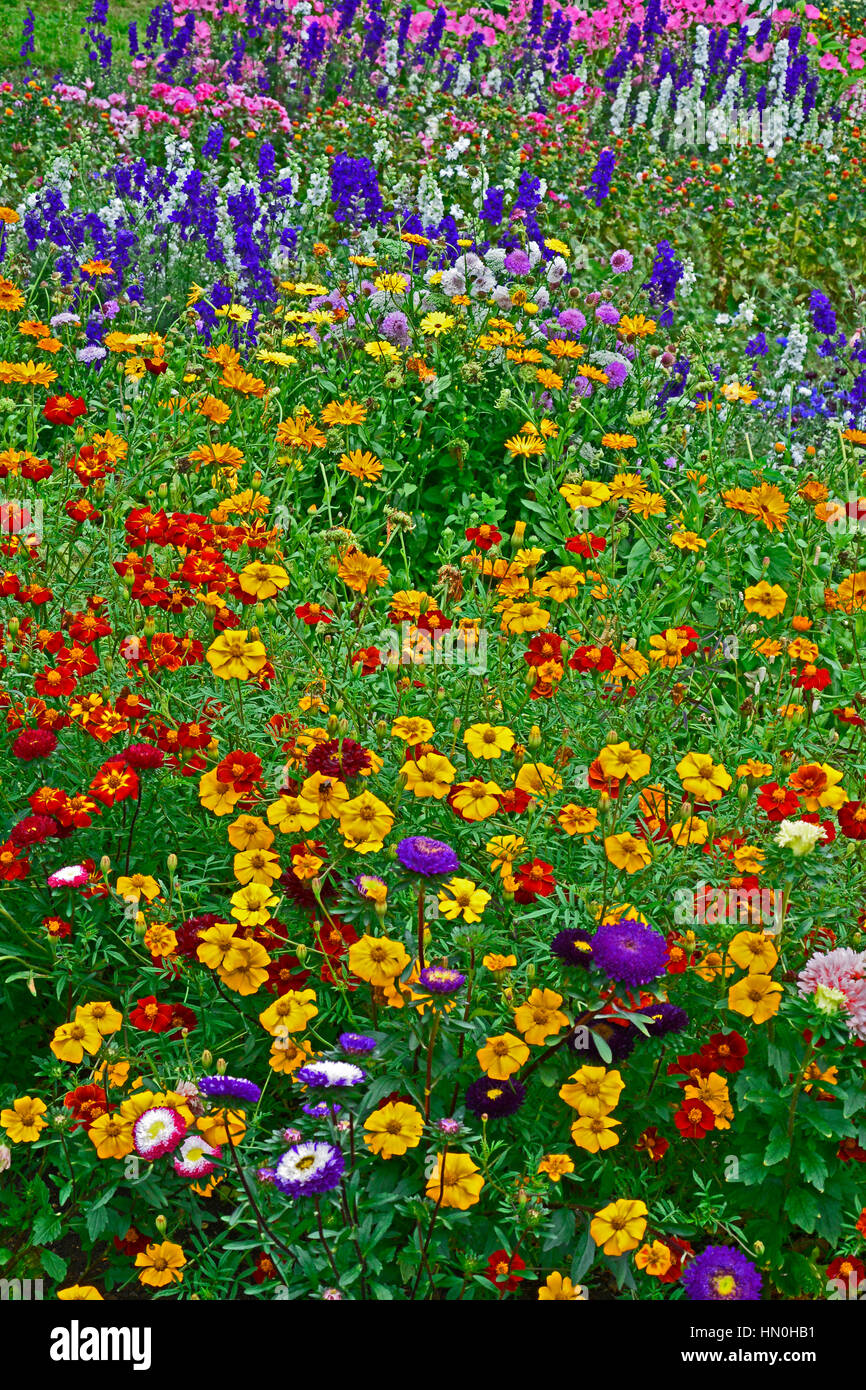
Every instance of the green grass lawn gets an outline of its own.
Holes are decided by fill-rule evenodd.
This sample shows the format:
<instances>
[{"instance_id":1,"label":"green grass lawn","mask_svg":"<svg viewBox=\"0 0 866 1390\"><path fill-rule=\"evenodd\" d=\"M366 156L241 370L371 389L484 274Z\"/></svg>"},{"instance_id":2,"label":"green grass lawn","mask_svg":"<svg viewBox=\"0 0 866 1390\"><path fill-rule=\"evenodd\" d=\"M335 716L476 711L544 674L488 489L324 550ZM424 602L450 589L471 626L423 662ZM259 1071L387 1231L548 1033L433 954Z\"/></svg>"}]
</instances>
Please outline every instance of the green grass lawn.
<instances>
[{"instance_id":1,"label":"green grass lawn","mask_svg":"<svg viewBox=\"0 0 866 1390\"><path fill-rule=\"evenodd\" d=\"M67 69L84 52L84 40L79 33L85 17L91 10L91 0L29 0L35 18L33 66L45 74ZM22 42L22 27L28 7L27 0L0 0L0 72L23 67L19 54ZM155 0L110 0L107 30L117 51L127 53L127 31L129 22L134 19L141 22L148 14Z\"/></svg>"}]
</instances>

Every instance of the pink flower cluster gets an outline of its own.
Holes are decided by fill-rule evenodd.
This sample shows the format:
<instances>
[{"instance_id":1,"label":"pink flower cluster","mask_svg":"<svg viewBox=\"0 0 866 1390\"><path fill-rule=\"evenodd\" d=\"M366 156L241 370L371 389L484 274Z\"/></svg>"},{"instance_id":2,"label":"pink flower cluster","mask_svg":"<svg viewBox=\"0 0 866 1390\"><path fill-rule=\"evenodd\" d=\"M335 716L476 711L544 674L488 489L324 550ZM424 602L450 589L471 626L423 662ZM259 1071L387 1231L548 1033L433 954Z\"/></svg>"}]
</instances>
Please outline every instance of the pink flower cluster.
<instances>
[{"instance_id":1,"label":"pink flower cluster","mask_svg":"<svg viewBox=\"0 0 866 1390\"><path fill-rule=\"evenodd\" d=\"M814 955L798 976L798 991L802 997L813 997L818 990L835 992L844 997L844 1003L840 1005L851 1036L866 1042L866 952L857 952L850 948L838 948L828 952Z\"/></svg>"}]
</instances>

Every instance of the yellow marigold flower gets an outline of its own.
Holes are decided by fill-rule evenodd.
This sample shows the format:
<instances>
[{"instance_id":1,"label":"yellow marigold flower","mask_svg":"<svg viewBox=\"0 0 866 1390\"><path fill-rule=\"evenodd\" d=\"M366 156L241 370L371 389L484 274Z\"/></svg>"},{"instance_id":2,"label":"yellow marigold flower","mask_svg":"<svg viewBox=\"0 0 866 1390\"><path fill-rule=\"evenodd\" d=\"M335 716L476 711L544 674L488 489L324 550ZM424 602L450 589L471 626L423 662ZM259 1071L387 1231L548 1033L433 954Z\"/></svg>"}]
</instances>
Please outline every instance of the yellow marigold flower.
<instances>
[{"instance_id":1,"label":"yellow marigold flower","mask_svg":"<svg viewBox=\"0 0 866 1390\"><path fill-rule=\"evenodd\" d=\"M268 967L271 959L262 945L251 938L236 938L223 960L218 971L219 977L227 987L244 996L255 994L268 977Z\"/></svg>"},{"instance_id":2,"label":"yellow marigold flower","mask_svg":"<svg viewBox=\"0 0 866 1390\"><path fill-rule=\"evenodd\" d=\"M517 964L517 958L514 954L504 955L497 953L489 953L483 957L482 964L489 970L494 973L498 973L503 972L507 969L515 968Z\"/></svg>"},{"instance_id":3,"label":"yellow marigold flower","mask_svg":"<svg viewBox=\"0 0 866 1390\"><path fill-rule=\"evenodd\" d=\"M159 894L160 890L157 881L151 876L138 873L129 876L123 876L118 879L116 886L117 894L127 900L139 901L142 896L149 902L153 901Z\"/></svg>"},{"instance_id":4,"label":"yellow marigold flower","mask_svg":"<svg viewBox=\"0 0 866 1390\"><path fill-rule=\"evenodd\" d=\"M575 1286L570 1278L555 1271L549 1275L545 1283L538 1292L538 1301L586 1301L586 1295L582 1289Z\"/></svg>"},{"instance_id":5,"label":"yellow marigold flower","mask_svg":"<svg viewBox=\"0 0 866 1390\"><path fill-rule=\"evenodd\" d=\"M220 1110L195 1119L195 1126L203 1135L208 1144L221 1147L229 1142L229 1133L234 1144L242 1140L246 1131L245 1113L243 1109Z\"/></svg>"},{"instance_id":6,"label":"yellow marigold flower","mask_svg":"<svg viewBox=\"0 0 866 1390\"><path fill-rule=\"evenodd\" d=\"M728 1008L759 1024L776 1015L780 1006L783 987L766 974L754 973L746 976L730 988L728 996Z\"/></svg>"},{"instance_id":7,"label":"yellow marigold flower","mask_svg":"<svg viewBox=\"0 0 866 1390\"><path fill-rule=\"evenodd\" d=\"M542 1044L548 1036L555 1035L568 1025L568 1018L560 1009L563 997L551 989L536 989L531 992L527 1001L514 1011L515 1026L524 1036L525 1041L532 1046Z\"/></svg>"},{"instance_id":8,"label":"yellow marigold flower","mask_svg":"<svg viewBox=\"0 0 866 1390\"><path fill-rule=\"evenodd\" d=\"M481 1069L491 1078L497 1080L505 1080L520 1068L526 1061L530 1054L529 1046L513 1033L507 1032L487 1039L482 1048L478 1049L476 1054Z\"/></svg>"},{"instance_id":9,"label":"yellow marigold flower","mask_svg":"<svg viewBox=\"0 0 866 1390\"><path fill-rule=\"evenodd\" d=\"M650 636L649 641L650 649L650 659L659 663L663 668L672 669L682 664L682 653L688 645L690 640L687 635L672 628L667 628L663 634Z\"/></svg>"},{"instance_id":10,"label":"yellow marigold flower","mask_svg":"<svg viewBox=\"0 0 866 1390\"><path fill-rule=\"evenodd\" d=\"M264 600L273 597L291 582L286 570L281 566L260 561L254 561L246 565L239 573L239 583L242 591L258 600Z\"/></svg>"},{"instance_id":11,"label":"yellow marigold flower","mask_svg":"<svg viewBox=\"0 0 866 1390\"><path fill-rule=\"evenodd\" d=\"M267 808L267 817L269 824L274 826L283 834L295 834L301 831L305 832L314 829L319 823L320 817L317 803L297 795L284 794Z\"/></svg>"},{"instance_id":12,"label":"yellow marigold flower","mask_svg":"<svg viewBox=\"0 0 866 1390\"><path fill-rule=\"evenodd\" d=\"M640 871L651 862L652 854L646 842L637 838L629 831L605 837L604 846L607 859L619 869L631 874Z\"/></svg>"},{"instance_id":13,"label":"yellow marigold flower","mask_svg":"<svg viewBox=\"0 0 866 1390\"><path fill-rule=\"evenodd\" d=\"M55 1296L59 1301L104 1301L103 1296L93 1285L81 1285L75 1284L59 1290Z\"/></svg>"},{"instance_id":14,"label":"yellow marigold flower","mask_svg":"<svg viewBox=\"0 0 866 1390\"><path fill-rule=\"evenodd\" d=\"M426 753L416 760L410 759L402 765L400 773L408 790L418 797L430 797L440 800L447 796L456 775L456 768L444 755L433 753Z\"/></svg>"},{"instance_id":15,"label":"yellow marigold flower","mask_svg":"<svg viewBox=\"0 0 866 1390\"><path fill-rule=\"evenodd\" d=\"M123 1158L134 1151L133 1120L125 1118L115 1112L108 1112L96 1118L88 1127L87 1133L100 1159L112 1159Z\"/></svg>"},{"instance_id":16,"label":"yellow marigold flower","mask_svg":"<svg viewBox=\"0 0 866 1390\"><path fill-rule=\"evenodd\" d=\"M750 758L745 763L738 766L737 771L737 777L747 777L756 781L761 780L771 775L773 771L773 764Z\"/></svg>"},{"instance_id":17,"label":"yellow marigold flower","mask_svg":"<svg viewBox=\"0 0 866 1390\"><path fill-rule=\"evenodd\" d=\"M349 791L343 782L319 772L315 772L305 779L300 790L300 797L316 807L320 819L339 818L343 808L349 800Z\"/></svg>"},{"instance_id":18,"label":"yellow marigold flower","mask_svg":"<svg viewBox=\"0 0 866 1390\"><path fill-rule=\"evenodd\" d=\"M670 1267L672 1260L671 1252L668 1246L657 1240L651 1245L643 1245L635 1256L635 1263L638 1268L642 1269L649 1275L658 1277L666 1273Z\"/></svg>"},{"instance_id":19,"label":"yellow marigold flower","mask_svg":"<svg viewBox=\"0 0 866 1390\"><path fill-rule=\"evenodd\" d=\"M767 619L778 616L783 612L787 602L787 594L779 584L770 585L767 581L762 580L756 585L746 587L744 594L744 604L746 611Z\"/></svg>"},{"instance_id":20,"label":"yellow marigold flower","mask_svg":"<svg viewBox=\"0 0 866 1390\"><path fill-rule=\"evenodd\" d=\"M237 940L235 933L237 929L234 923L216 923L212 927L200 932L197 947L197 959L209 968L216 970L221 966L225 957L234 946Z\"/></svg>"},{"instance_id":21,"label":"yellow marigold flower","mask_svg":"<svg viewBox=\"0 0 866 1390\"><path fill-rule=\"evenodd\" d=\"M150 925L143 938L144 944L154 958L168 958L177 950L177 937L174 931L165 923L156 922Z\"/></svg>"},{"instance_id":22,"label":"yellow marigold flower","mask_svg":"<svg viewBox=\"0 0 866 1390\"><path fill-rule=\"evenodd\" d=\"M558 490L571 509L584 508L594 508L602 505L610 500L610 490L604 483L585 480L578 484L565 484Z\"/></svg>"},{"instance_id":23,"label":"yellow marigold flower","mask_svg":"<svg viewBox=\"0 0 866 1390\"><path fill-rule=\"evenodd\" d=\"M633 749L627 741L603 747L598 758L605 776L620 779L627 778L631 781L636 781L648 775L650 771L651 763L650 757L640 750Z\"/></svg>"},{"instance_id":24,"label":"yellow marigold flower","mask_svg":"<svg viewBox=\"0 0 866 1390\"><path fill-rule=\"evenodd\" d=\"M92 1055L98 1052L102 1044L102 1037L94 1021L88 1016L80 1016L80 1010L76 1010L76 1016L72 1021L59 1025L54 1032L50 1047L55 1056L62 1061L78 1064L83 1060L85 1052Z\"/></svg>"},{"instance_id":25,"label":"yellow marigold flower","mask_svg":"<svg viewBox=\"0 0 866 1390\"><path fill-rule=\"evenodd\" d=\"M344 803L339 814L339 824L346 846L361 854L381 849L386 835L390 832L394 822L394 815L385 803L368 791L364 791L358 796Z\"/></svg>"},{"instance_id":26,"label":"yellow marigold flower","mask_svg":"<svg viewBox=\"0 0 866 1390\"><path fill-rule=\"evenodd\" d=\"M707 841L709 832L706 822L697 817L688 817L673 824L670 828L671 837L674 843L681 846L701 846Z\"/></svg>"},{"instance_id":27,"label":"yellow marigold flower","mask_svg":"<svg viewBox=\"0 0 866 1390\"><path fill-rule=\"evenodd\" d=\"M271 850L251 848L234 855L233 869L236 878L243 886L250 883L270 884L281 875L281 868L278 855Z\"/></svg>"},{"instance_id":28,"label":"yellow marigold flower","mask_svg":"<svg viewBox=\"0 0 866 1390\"><path fill-rule=\"evenodd\" d=\"M232 783L224 783L219 779L215 770L203 774L199 780L199 799L202 806L218 816L230 814L234 809L242 794L236 790Z\"/></svg>"},{"instance_id":29,"label":"yellow marigold flower","mask_svg":"<svg viewBox=\"0 0 866 1390\"><path fill-rule=\"evenodd\" d=\"M443 1156L441 1152L437 1157L437 1169L427 1181L426 1196L444 1208L466 1210L479 1201L484 1179L478 1167L468 1155L450 1152Z\"/></svg>"},{"instance_id":30,"label":"yellow marigold flower","mask_svg":"<svg viewBox=\"0 0 866 1390\"><path fill-rule=\"evenodd\" d=\"M311 989L300 991L291 990L280 996L266 1009L259 1016L259 1021L267 1032L278 1039L283 1038L290 1033L303 1031L309 1021L318 1014L315 992Z\"/></svg>"},{"instance_id":31,"label":"yellow marigold flower","mask_svg":"<svg viewBox=\"0 0 866 1390\"><path fill-rule=\"evenodd\" d=\"M507 599L501 604L501 627L504 632L516 634L539 631L547 627L551 613L532 600L518 601Z\"/></svg>"},{"instance_id":32,"label":"yellow marigold flower","mask_svg":"<svg viewBox=\"0 0 866 1390\"><path fill-rule=\"evenodd\" d=\"M269 908L277 905L278 899L271 891L270 883L250 882L232 895L232 915L243 925L249 926L264 925L269 921L271 915Z\"/></svg>"},{"instance_id":33,"label":"yellow marigold flower","mask_svg":"<svg viewBox=\"0 0 866 1390\"><path fill-rule=\"evenodd\" d=\"M391 735L401 739L409 746L415 746L420 743L428 742L434 734L434 725L426 718L415 716L399 716L394 722L391 728Z\"/></svg>"},{"instance_id":34,"label":"yellow marigold flower","mask_svg":"<svg viewBox=\"0 0 866 1390\"><path fill-rule=\"evenodd\" d=\"M183 1282L182 1266L187 1262L181 1246L165 1240L159 1244L149 1244L145 1251L136 1255L135 1266L143 1271L139 1275L139 1281L145 1285L157 1288L165 1287L174 1282Z\"/></svg>"},{"instance_id":35,"label":"yellow marigold flower","mask_svg":"<svg viewBox=\"0 0 866 1390\"><path fill-rule=\"evenodd\" d=\"M539 762L526 762L520 768L515 781L515 786L520 789L539 799L545 799L549 798L562 789L563 781L556 769L549 765Z\"/></svg>"},{"instance_id":36,"label":"yellow marigold flower","mask_svg":"<svg viewBox=\"0 0 866 1390\"><path fill-rule=\"evenodd\" d=\"M710 754L688 753L678 763L676 769L685 790L701 801L708 802L719 800L732 784L732 778L723 765L714 763Z\"/></svg>"},{"instance_id":37,"label":"yellow marigold flower","mask_svg":"<svg viewBox=\"0 0 866 1390\"><path fill-rule=\"evenodd\" d=\"M671 543L679 549L695 552L706 548L707 542L693 531L686 529L680 529L672 532L670 538Z\"/></svg>"},{"instance_id":38,"label":"yellow marigold flower","mask_svg":"<svg viewBox=\"0 0 866 1390\"><path fill-rule=\"evenodd\" d=\"M485 849L492 856L491 871L499 868L503 877L510 870L519 855L521 855L526 845L525 837L514 835L494 836L486 845Z\"/></svg>"},{"instance_id":39,"label":"yellow marigold flower","mask_svg":"<svg viewBox=\"0 0 866 1390\"><path fill-rule=\"evenodd\" d=\"M413 1105L402 1102L392 1102L375 1111L364 1121L364 1140L372 1152L385 1159L405 1154L408 1149L417 1147L423 1134L424 1121L421 1112Z\"/></svg>"},{"instance_id":40,"label":"yellow marigold flower","mask_svg":"<svg viewBox=\"0 0 866 1390\"><path fill-rule=\"evenodd\" d=\"M769 974L778 962L778 953L772 938L765 933L742 931L735 936L727 947L727 954L738 966L752 973Z\"/></svg>"},{"instance_id":41,"label":"yellow marigold flower","mask_svg":"<svg viewBox=\"0 0 866 1390\"><path fill-rule=\"evenodd\" d=\"M235 629L222 632L210 646L205 654L205 658L218 678L226 680L233 679L244 681L259 673L267 663L267 654L263 643L257 639L248 641L248 631L241 629Z\"/></svg>"},{"instance_id":42,"label":"yellow marigold flower","mask_svg":"<svg viewBox=\"0 0 866 1390\"><path fill-rule=\"evenodd\" d=\"M557 819L567 834L590 834L598 827L598 812L596 808L581 806L574 803L567 803L558 814Z\"/></svg>"},{"instance_id":43,"label":"yellow marigold flower","mask_svg":"<svg viewBox=\"0 0 866 1390\"><path fill-rule=\"evenodd\" d=\"M304 1039L297 1043L285 1034L280 1034L275 1040L271 1047L269 1058L269 1066L275 1071L281 1074L291 1074L312 1057L312 1048L309 1042Z\"/></svg>"},{"instance_id":44,"label":"yellow marigold flower","mask_svg":"<svg viewBox=\"0 0 866 1390\"><path fill-rule=\"evenodd\" d=\"M463 741L472 757L490 759L498 759L504 751L508 751L514 746L515 736L508 726L492 725L486 722L469 726L464 734Z\"/></svg>"},{"instance_id":45,"label":"yellow marigold flower","mask_svg":"<svg viewBox=\"0 0 866 1390\"><path fill-rule=\"evenodd\" d=\"M602 1247L605 1254L617 1256L636 1248L640 1243L646 1229L648 1209L642 1200L618 1199L596 1213L591 1223L590 1233L597 1246Z\"/></svg>"},{"instance_id":46,"label":"yellow marigold flower","mask_svg":"<svg viewBox=\"0 0 866 1390\"><path fill-rule=\"evenodd\" d=\"M621 1123L607 1115L584 1116L574 1122L571 1127L571 1137L575 1145L592 1153L606 1150L618 1144L620 1138L613 1130Z\"/></svg>"},{"instance_id":47,"label":"yellow marigold flower","mask_svg":"<svg viewBox=\"0 0 866 1390\"><path fill-rule=\"evenodd\" d=\"M603 1067L584 1065L559 1089L559 1096L581 1116L590 1117L606 1115L616 1107L625 1084L618 1070L608 1070Z\"/></svg>"},{"instance_id":48,"label":"yellow marigold flower","mask_svg":"<svg viewBox=\"0 0 866 1390\"><path fill-rule=\"evenodd\" d=\"M103 1037L108 1036L116 1032L121 1028L123 1021L123 1014L119 1011L108 1001L95 1001L78 1007L75 1015L90 1019Z\"/></svg>"},{"instance_id":49,"label":"yellow marigold flower","mask_svg":"<svg viewBox=\"0 0 866 1390\"><path fill-rule=\"evenodd\" d=\"M24 1096L14 1100L11 1107L3 1109L0 1113L0 1124L5 1130L10 1141L14 1143L22 1143L33 1142L38 1139L41 1131L47 1126L47 1121L42 1117L47 1109L46 1103L40 1098Z\"/></svg>"},{"instance_id":50,"label":"yellow marigold flower","mask_svg":"<svg viewBox=\"0 0 866 1390\"><path fill-rule=\"evenodd\" d=\"M454 876L439 889L438 900L440 913L449 920L455 920L461 916L468 924L480 921L491 895L478 887L472 880Z\"/></svg>"},{"instance_id":51,"label":"yellow marigold flower","mask_svg":"<svg viewBox=\"0 0 866 1390\"><path fill-rule=\"evenodd\" d=\"M477 822L495 815L499 808L498 797L502 795L502 789L494 782L476 778L456 785L452 799L453 806L465 820Z\"/></svg>"},{"instance_id":52,"label":"yellow marigold flower","mask_svg":"<svg viewBox=\"0 0 866 1390\"><path fill-rule=\"evenodd\" d=\"M537 1171L549 1177L552 1182L558 1183L563 1176L574 1171L574 1163L567 1154L550 1153L545 1155L539 1163Z\"/></svg>"},{"instance_id":53,"label":"yellow marigold flower","mask_svg":"<svg viewBox=\"0 0 866 1390\"><path fill-rule=\"evenodd\" d=\"M382 987L394 981L405 969L410 959L403 945L386 937L376 938L366 934L349 947L349 968L352 973L374 986Z\"/></svg>"}]
</instances>

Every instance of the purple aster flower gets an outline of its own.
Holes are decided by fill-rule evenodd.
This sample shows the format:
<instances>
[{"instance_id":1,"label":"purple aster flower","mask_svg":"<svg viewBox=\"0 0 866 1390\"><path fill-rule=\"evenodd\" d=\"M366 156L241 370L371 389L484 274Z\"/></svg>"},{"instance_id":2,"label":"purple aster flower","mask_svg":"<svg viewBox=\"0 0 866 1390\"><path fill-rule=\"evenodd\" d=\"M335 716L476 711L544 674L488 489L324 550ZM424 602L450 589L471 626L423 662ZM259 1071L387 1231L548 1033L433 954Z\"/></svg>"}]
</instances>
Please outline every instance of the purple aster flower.
<instances>
[{"instance_id":1,"label":"purple aster flower","mask_svg":"<svg viewBox=\"0 0 866 1390\"><path fill-rule=\"evenodd\" d=\"M335 1118L337 1114L341 1111L342 1107L337 1104L330 1104L323 1101L313 1104L304 1104L302 1107L304 1113L314 1118L325 1118L330 1117Z\"/></svg>"},{"instance_id":2,"label":"purple aster flower","mask_svg":"<svg viewBox=\"0 0 866 1390\"><path fill-rule=\"evenodd\" d=\"M255 1176L257 1181L264 1184L275 1183L276 1175L275 1170L267 1167L261 1167L256 1170Z\"/></svg>"},{"instance_id":3,"label":"purple aster flower","mask_svg":"<svg viewBox=\"0 0 866 1390\"><path fill-rule=\"evenodd\" d=\"M692 1301L755 1301L759 1299L762 1286L762 1277L754 1264L733 1246L720 1245L709 1247L699 1255L688 1261L683 1270L682 1283L688 1299Z\"/></svg>"},{"instance_id":4,"label":"purple aster flower","mask_svg":"<svg viewBox=\"0 0 866 1390\"><path fill-rule=\"evenodd\" d=\"M345 1159L340 1149L328 1143L307 1141L293 1146L283 1154L277 1164L273 1181L279 1191L290 1197L317 1196L338 1187L345 1167Z\"/></svg>"},{"instance_id":5,"label":"purple aster flower","mask_svg":"<svg viewBox=\"0 0 866 1390\"><path fill-rule=\"evenodd\" d=\"M450 994L459 990L465 982L467 976L458 971L441 967L427 967L420 972L419 981L424 987L434 993L441 994Z\"/></svg>"},{"instance_id":6,"label":"purple aster flower","mask_svg":"<svg viewBox=\"0 0 866 1390\"><path fill-rule=\"evenodd\" d=\"M574 397L590 397L593 393L593 387L592 383L588 378L581 376L576 376L574 380L572 393Z\"/></svg>"},{"instance_id":7,"label":"purple aster flower","mask_svg":"<svg viewBox=\"0 0 866 1390\"><path fill-rule=\"evenodd\" d=\"M459 861L454 850L448 844L423 836L403 838L397 846L397 857L404 868L425 878L453 873L459 868Z\"/></svg>"},{"instance_id":8,"label":"purple aster flower","mask_svg":"<svg viewBox=\"0 0 866 1390\"><path fill-rule=\"evenodd\" d=\"M376 1039L367 1035L346 1032L339 1035L336 1043L342 1051L350 1055L364 1055L372 1052L377 1046Z\"/></svg>"},{"instance_id":9,"label":"purple aster flower","mask_svg":"<svg viewBox=\"0 0 866 1390\"><path fill-rule=\"evenodd\" d=\"M612 326L618 324L621 316L615 305L606 301L599 304L595 311L595 317L601 322L607 325Z\"/></svg>"},{"instance_id":10,"label":"purple aster flower","mask_svg":"<svg viewBox=\"0 0 866 1390\"><path fill-rule=\"evenodd\" d=\"M526 252L520 249L514 249L508 253L504 261L504 268L511 273L520 276L528 274L531 269L531 262Z\"/></svg>"},{"instance_id":11,"label":"purple aster flower","mask_svg":"<svg viewBox=\"0 0 866 1390\"><path fill-rule=\"evenodd\" d=\"M261 1096L261 1088L253 1082L243 1078L237 1078L225 1075L212 1075L203 1077L198 1081L198 1087L201 1094L213 1099L231 1099L245 1101L253 1104L257 1103Z\"/></svg>"},{"instance_id":12,"label":"purple aster flower","mask_svg":"<svg viewBox=\"0 0 866 1390\"><path fill-rule=\"evenodd\" d=\"M303 1135L301 1131L294 1127L287 1127L282 1132L281 1136L284 1141L289 1144L294 1144L302 1141Z\"/></svg>"},{"instance_id":13,"label":"purple aster flower","mask_svg":"<svg viewBox=\"0 0 866 1390\"><path fill-rule=\"evenodd\" d=\"M590 933L582 929L575 928L561 930L553 939L550 946L551 952L566 964L588 968L593 959L592 938Z\"/></svg>"},{"instance_id":14,"label":"purple aster flower","mask_svg":"<svg viewBox=\"0 0 866 1390\"><path fill-rule=\"evenodd\" d=\"M597 930L592 942L594 963L612 979L632 987L649 983L664 974L667 950L665 938L651 926L639 921L627 918L616 922L602 924Z\"/></svg>"},{"instance_id":15,"label":"purple aster flower","mask_svg":"<svg viewBox=\"0 0 866 1390\"><path fill-rule=\"evenodd\" d=\"M642 1008L641 1012L649 1017L651 1021L645 1025L649 1033L654 1037L660 1037L668 1034L681 1032L688 1026L689 1020L688 1014L682 1009L664 1000L652 1005Z\"/></svg>"},{"instance_id":16,"label":"purple aster flower","mask_svg":"<svg viewBox=\"0 0 866 1390\"><path fill-rule=\"evenodd\" d=\"M630 1022L623 1024L603 1020L595 1023L592 1029L578 1028L570 1044L573 1050L580 1053L582 1060L587 1064L607 1065L612 1061L623 1061L631 1055L640 1035L636 1026ZM605 1042L611 1057L603 1056L596 1042L596 1036Z\"/></svg>"},{"instance_id":17,"label":"purple aster flower","mask_svg":"<svg viewBox=\"0 0 866 1390\"><path fill-rule=\"evenodd\" d=\"M366 1072L361 1068L348 1062L324 1060L303 1066L296 1072L296 1079L307 1085L326 1088L349 1087L359 1084L366 1079Z\"/></svg>"},{"instance_id":18,"label":"purple aster flower","mask_svg":"<svg viewBox=\"0 0 866 1390\"><path fill-rule=\"evenodd\" d=\"M525 1087L513 1077L506 1080L497 1080L485 1076L472 1083L467 1090L465 1102L467 1109L480 1118L485 1114L491 1118L499 1118L512 1115L522 1106L525 1098Z\"/></svg>"}]
</instances>

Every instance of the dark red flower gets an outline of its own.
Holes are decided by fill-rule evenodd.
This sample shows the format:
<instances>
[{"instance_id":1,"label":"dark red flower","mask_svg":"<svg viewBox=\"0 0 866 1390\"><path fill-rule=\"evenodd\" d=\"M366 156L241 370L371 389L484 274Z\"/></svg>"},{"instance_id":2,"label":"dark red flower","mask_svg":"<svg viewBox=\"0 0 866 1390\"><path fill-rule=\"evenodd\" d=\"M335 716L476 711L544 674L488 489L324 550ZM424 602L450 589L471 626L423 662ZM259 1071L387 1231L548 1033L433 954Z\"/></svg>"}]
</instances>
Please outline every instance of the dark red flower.
<instances>
[{"instance_id":1,"label":"dark red flower","mask_svg":"<svg viewBox=\"0 0 866 1390\"><path fill-rule=\"evenodd\" d=\"M851 839L858 840L866 840L866 802L854 800L846 802L837 812L839 826L844 836Z\"/></svg>"},{"instance_id":2,"label":"dark red flower","mask_svg":"<svg viewBox=\"0 0 866 1390\"><path fill-rule=\"evenodd\" d=\"M715 1115L708 1105L696 1098L691 1099L684 1099L674 1116L674 1121L683 1138L700 1139L715 1128Z\"/></svg>"},{"instance_id":3,"label":"dark red flower","mask_svg":"<svg viewBox=\"0 0 866 1390\"><path fill-rule=\"evenodd\" d=\"M81 415L87 413L87 406L82 398L65 395L50 396L46 399L42 413L46 420L53 424L71 425Z\"/></svg>"},{"instance_id":4,"label":"dark red flower","mask_svg":"<svg viewBox=\"0 0 866 1390\"><path fill-rule=\"evenodd\" d=\"M71 1126L73 1130L90 1123L109 1110L106 1094L104 1087L94 1084L79 1086L64 1096L64 1106L72 1111L76 1123Z\"/></svg>"},{"instance_id":5,"label":"dark red flower","mask_svg":"<svg viewBox=\"0 0 866 1390\"><path fill-rule=\"evenodd\" d=\"M138 1029L155 1033L163 1033L173 1027L174 1011L174 1006L170 1004L159 1004L154 995L137 1000L135 1007L129 1014L129 1022Z\"/></svg>"},{"instance_id":6,"label":"dark red flower","mask_svg":"<svg viewBox=\"0 0 866 1390\"><path fill-rule=\"evenodd\" d=\"M552 865L534 857L532 860L515 868L514 875L517 882L516 901L522 903L533 902L537 897L549 897L555 890L556 882Z\"/></svg>"},{"instance_id":7,"label":"dark red flower","mask_svg":"<svg viewBox=\"0 0 866 1390\"><path fill-rule=\"evenodd\" d=\"M607 540L592 533L588 532L583 534L570 537L565 543L565 550L579 555L587 559L591 559L606 550Z\"/></svg>"},{"instance_id":8,"label":"dark red flower","mask_svg":"<svg viewBox=\"0 0 866 1390\"><path fill-rule=\"evenodd\" d=\"M501 542L502 534L496 527L490 524L483 524L477 527L472 527L465 530L466 539L475 545L479 550L486 552Z\"/></svg>"},{"instance_id":9,"label":"dark red flower","mask_svg":"<svg viewBox=\"0 0 866 1390\"><path fill-rule=\"evenodd\" d=\"M502 1249L494 1252L489 1258L487 1266L481 1276L491 1281L500 1292L510 1292L515 1291L525 1276L520 1272L526 1268L525 1262L517 1253L509 1254L506 1250Z\"/></svg>"},{"instance_id":10,"label":"dark red flower","mask_svg":"<svg viewBox=\"0 0 866 1390\"><path fill-rule=\"evenodd\" d=\"M796 792L790 788L780 787L775 781L764 785L759 789L758 804L771 821L780 821L797 813L799 806L799 798Z\"/></svg>"},{"instance_id":11,"label":"dark red flower","mask_svg":"<svg viewBox=\"0 0 866 1390\"><path fill-rule=\"evenodd\" d=\"M30 761L49 756L57 747L58 741L56 735L48 729L24 729L17 737L12 746L13 755L23 761Z\"/></svg>"}]
</instances>

